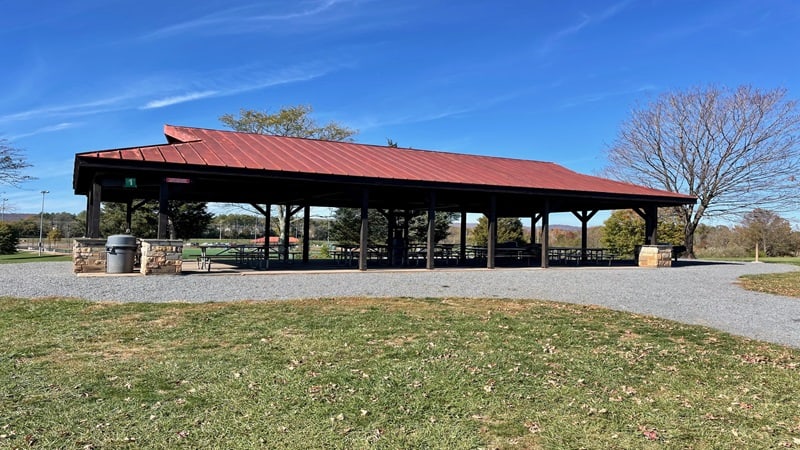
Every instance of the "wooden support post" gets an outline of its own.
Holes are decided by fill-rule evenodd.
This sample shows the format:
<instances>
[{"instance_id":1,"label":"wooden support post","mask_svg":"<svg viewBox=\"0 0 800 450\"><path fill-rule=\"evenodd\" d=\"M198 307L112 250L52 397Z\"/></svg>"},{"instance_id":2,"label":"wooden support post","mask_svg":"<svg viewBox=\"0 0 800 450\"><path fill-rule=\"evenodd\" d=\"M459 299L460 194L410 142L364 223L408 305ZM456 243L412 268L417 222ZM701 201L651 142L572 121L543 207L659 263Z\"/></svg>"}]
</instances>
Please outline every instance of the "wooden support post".
<instances>
[{"instance_id":1,"label":"wooden support post","mask_svg":"<svg viewBox=\"0 0 800 450\"><path fill-rule=\"evenodd\" d=\"M302 260L303 264L308 264L309 260L310 240L310 205L305 205L304 208L303 233L303 241Z\"/></svg>"},{"instance_id":2,"label":"wooden support post","mask_svg":"<svg viewBox=\"0 0 800 450\"><path fill-rule=\"evenodd\" d=\"M269 248L270 226L271 214L270 210L271 208L270 204L266 204L264 208L257 204L251 203L254 208L263 215L265 219L264 234L264 245L263 249L264 253L264 259L262 263L264 270L268 269L269 265Z\"/></svg>"},{"instance_id":3,"label":"wooden support post","mask_svg":"<svg viewBox=\"0 0 800 450\"><path fill-rule=\"evenodd\" d=\"M598 212L595 210L590 212L588 211L574 211L572 212L575 217L578 218L581 223L581 255L580 259L583 266L587 263L587 251L588 229L588 221Z\"/></svg>"},{"instance_id":4,"label":"wooden support post","mask_svg":"<svg viewBox=\"0 0 800 450\"><path fill-rule=\"evenodd\" d=\"M95 180L92 186L92 190L87 198L87 211L86 236L90 238L100 238L100 221L102 188L99 181Z\"/></svg>"},{"instance_id":5,"label":"wooden support post","mask_svg":"<svg viewBox=\"0 0 800 450\"><path fill-rule=\"evenodd\" d=\"M168 220L169 204L169 189L165 179L161 183L159 195L158 229L157 234L158 239L169 239L169 224Z\"/></svg>"},{"instance_id":6,"label":"wooden support post","mask_svg":"<svg viewBox=\"0 0 800 450\"><path fill-rule=\"evenodd\" d=\"M434 269L435 247L436 240L435 239L435 223L436 201L436 194L433 190L429 195L428 214L427 251L427 255L426 268L430 270Z\"/></svg>"},{"instance_id":7,"label":"wooden support post","mask_svg":"<svg viewBox=\"0 0 800 450\"><path fill-rule=\"evenodd\" d=\"M368 216L369 196L369 192L367 188L364 188L362 194L361 216L361 220L359 258L359 270L363 271L367 270L368 233Z\"/></svg>"},{"instance_id":8,"label":"wooden support post","mask_svg":"<svg viewBox=\"0 0 800 450\"><path fill-rule=\"evenodd\" d=\"M290 239L292 209L291 205L286 204L284 208L285 212L283 219L284 221L283 236L282 238L284 247L280 248L282 254L282 258L284 263L288 263L289 259Z\"/></svg>"},{"instance_id":9,"label":"wooden support post","mask_svg":"<svg viewBox=\"0 0 800 450\"><path fill-rule=\"evenodd\" d=\"M655 245L658 243L657 238L658 212L657 206L651 206L649 205L643 209L639 208L633 208L633 211L645 220L645 230L644 245Z\"/></svg>"},{"instance_id":10,"label":"wooden support post","mask_svg":"<svg viewBox=\"0 0 800 450\"><path fill-rule=\"evenodd\" d=\"M462 210L461 215L460 238L459 263L463 265L466 261L467 229L467 212Z\"/></svg>"},{"instance_id":11,"label":"wooden support post","mask_svg":"<svg viewBox=\"0 0 800 450\"><path fill-rule=\"evenodd\" d=\"M549 268L549 219L550 209L549 200L545 200L544 209L541 214L542 226L541 265L542 268Z\"/></svg>"},{"instance_id":12,"label":"wooden support post","mask_svg":"<svg viewBox=\"0 0 800 450\"><path fill-rule=\"evenodd\" d=\"M496 195L491 195L490 200L488 222L488 231L487 254L487 269L495 269L495 253L497 241L497 222L496 199Z\"/></svg>"},{"instance_id":13,"label":"wooden support post","mask_svg":"<svg viewBox=\"0 0 800 450\"><path fill-rule=\"evenodd\" d=\"M394 209L389 209L387 216L387 261L389 266L394 266L396 258L394 257L398 254L395 251L397 245L400 245L399 239L395 239L396 216Z\"/></svg>"},{"instance_id":14,"label":"wooden support post","mask_svg":"<svg viewBox=\"0 0 800 450\"><path fill-rule=\"evenodd\" d=\"M264 267L266 271L269 267L269 249L270 243L271 217L271 204L266 204L263 212L265 219L264 235L265 239L264 248Z\"/></svg>"},{"instance_id":15,"label":"wooden support post","mask_svg":"<svg viewBox=\"0 0 800 450\"><path fill-rule=\"evenodd\" d=\"M132 227L132 216L133 210L132 199L128 199L126 202L126 233L131 233Z\"/></svg>"},{"instance_id":16,"label":"wooden support post","mask_svg":"<svg viewBox=\"0 0 800 450\"><path fill-rule=\"evenodd\" d=\"M541 213L534 213L531 217L531 234L530 243L535 245L537 241L536 236L536 225L540 219L541 219L542 215Z\"/></svg>"}]
</instances>

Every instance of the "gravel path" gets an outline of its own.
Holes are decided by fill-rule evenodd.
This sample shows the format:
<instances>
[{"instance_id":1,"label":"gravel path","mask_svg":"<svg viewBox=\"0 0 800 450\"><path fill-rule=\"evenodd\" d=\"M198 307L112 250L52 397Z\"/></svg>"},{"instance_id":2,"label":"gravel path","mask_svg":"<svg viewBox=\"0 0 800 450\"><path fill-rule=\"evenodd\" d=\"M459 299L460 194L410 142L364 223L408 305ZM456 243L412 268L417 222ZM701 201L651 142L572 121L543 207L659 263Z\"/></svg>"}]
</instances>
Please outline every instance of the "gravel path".
<instances>
[{"instance_id":1,"label":"gravel path","mask_svg":"<svg viewBox=\"0 0 800 450\"><path fill-rule=\"evenodd\" d=\"M485 269L374 271L334 271L313 273L281 272L251 272L247 274L196 274L177 276L76 276L71 271L71 263L0 264L0 296L33 298L57 296L121 302L142 301L152 302L191 301L272 300L348 296L403 297L478 297L552 300L582 304L595 304L618 310L652 315L685 323L705 325L735 334L800 348L800 299L783 297L746 291L736 285L737 278L744 274L785 272L800 269L790 265L742 263L712 263L682 264L669 269L611 268Z\"/></svg>"}]
</instances>

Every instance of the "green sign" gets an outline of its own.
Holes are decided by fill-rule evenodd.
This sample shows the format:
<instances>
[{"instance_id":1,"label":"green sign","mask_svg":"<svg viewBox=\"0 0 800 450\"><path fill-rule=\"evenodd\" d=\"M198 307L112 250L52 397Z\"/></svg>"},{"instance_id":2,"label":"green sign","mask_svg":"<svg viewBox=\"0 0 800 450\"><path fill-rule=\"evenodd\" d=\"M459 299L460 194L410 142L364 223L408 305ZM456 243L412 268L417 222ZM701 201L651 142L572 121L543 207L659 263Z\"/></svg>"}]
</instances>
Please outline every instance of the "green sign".
<instances>
[{"instance_id":1,"label":"green sign","mask_svg":"<svg viewBox=\"0 0 800 450\"><path fill-rule=\"evenodd\" d=\"M127 188L136 188L137 186L136 182L136 178L125 178L124 183L124 187Z\"/></svg>"}]
</instances>

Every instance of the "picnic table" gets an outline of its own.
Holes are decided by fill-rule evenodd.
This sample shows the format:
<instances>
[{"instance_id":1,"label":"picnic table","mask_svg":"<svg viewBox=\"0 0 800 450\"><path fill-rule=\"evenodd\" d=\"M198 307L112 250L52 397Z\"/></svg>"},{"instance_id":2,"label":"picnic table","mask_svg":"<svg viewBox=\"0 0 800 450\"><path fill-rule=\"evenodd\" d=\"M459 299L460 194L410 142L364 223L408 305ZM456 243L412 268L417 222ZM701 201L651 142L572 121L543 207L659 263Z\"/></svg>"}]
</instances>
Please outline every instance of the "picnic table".
<instances>
[{"instance_id":1,"label":"picnic table","mask_svg":"<svg viewBox=\"0 0 800 450\"><path fill-rule=\"evenodd\" d=\"M242 265L249 264L261 268L266 268L266 257L264 245L225 243L217 243L205 244L198 245L201 251L201 255L197 258L197 268L203 270L210 271L212 258L226 258L224 257L232 258L236 264ZM209 249L219 249L214 252L209 252Z\"/></svg>"},{"instance_id":2,"label":"picnic table","mask_svg":"<svg viewBox=\"0 0 800 450\"><path fill-rule=\"evenodd\" d=\"M548 259L556 263L566 264L573 263L577 265L584 261L598 264L608 262L609 264L618 257L609 249L605 248L589 248L583 249L580 247L548 247Z\"/></svg>"}]
</instances>

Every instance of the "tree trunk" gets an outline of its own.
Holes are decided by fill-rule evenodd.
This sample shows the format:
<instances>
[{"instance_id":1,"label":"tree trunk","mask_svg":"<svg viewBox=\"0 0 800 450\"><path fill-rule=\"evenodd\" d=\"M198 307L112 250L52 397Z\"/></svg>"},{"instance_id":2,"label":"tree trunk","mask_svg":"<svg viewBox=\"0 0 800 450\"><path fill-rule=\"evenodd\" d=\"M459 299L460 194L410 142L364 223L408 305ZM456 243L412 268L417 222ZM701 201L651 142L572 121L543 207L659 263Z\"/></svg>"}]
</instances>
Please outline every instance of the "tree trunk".
<instances>
[{"instance_id":1,"label":"tree trunk","mask_svg":"<svg viewBox=\"0 0 800 450\"><path fill-rule=\"evenodd\" d=\"M696 256L694 252L694 235L698 224L689 221L685 227L685 236L684 240L686 249L686 257L689 259L696 259Z\"/></svg>"}]
</instances>

